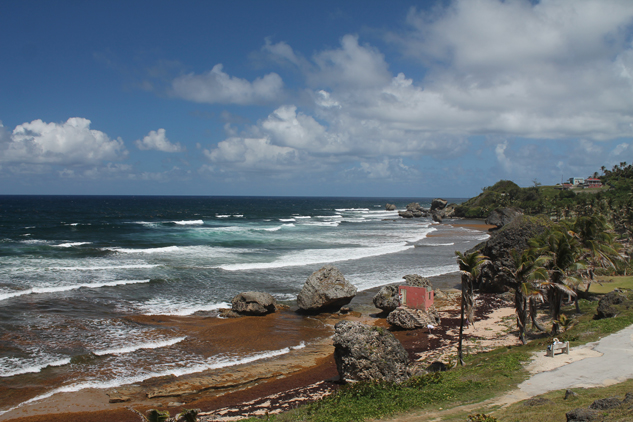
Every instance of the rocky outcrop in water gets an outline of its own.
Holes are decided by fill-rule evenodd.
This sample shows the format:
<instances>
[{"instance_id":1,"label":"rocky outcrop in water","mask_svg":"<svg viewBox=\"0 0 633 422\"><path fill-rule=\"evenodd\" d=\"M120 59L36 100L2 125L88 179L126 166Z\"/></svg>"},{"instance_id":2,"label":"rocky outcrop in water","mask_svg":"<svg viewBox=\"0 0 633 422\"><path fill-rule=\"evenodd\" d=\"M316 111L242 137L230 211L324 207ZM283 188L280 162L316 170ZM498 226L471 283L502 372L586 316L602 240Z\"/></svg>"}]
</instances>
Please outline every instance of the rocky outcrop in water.
<instances>
[{"instance_id":1,"label":"rocky outcrop in water","mask_svg":"<svg viewBox=\"0 0 633 422\"><path fill-rule=\"evenodd\" d=\"M409 330L420 328L426 328L430 325L434 326L434 327L439 325L441 321L439 314L435 307L431 306L427 311L405 308L397 308L388 315L387 321L390 325Z\"/></svg>"},{"instance_id":2,"label":"rocky outcrop in water","mask_svg":"<svg viewBox=\"0 0 633 422\"><path fill-rule=\"evenodd\" d=\"M335 349L334 356L340 377L346 381L357 381L380 380L395 382L401 382L407 379L409 375L409 360L407 352L399 341L386 329L349 321L341 321L335 325L335 333L333 340Z\"/></svg>"},{"instance_id":3,"label":"rocky outcrop in water","mask_svg":"<svg viewBox=\"0 0 633 422\"><path fill-rule=\"evenodd\" d=\"M391 204L387 203L385 208L387 211L391 211L396 210L396 206L395 204Z\"/></svg>"},{"instance_id":4,"label":"rocky outcrop in water","mask_svg":"<svg viewBox=\"0 0 633 422\"><path fill-rule=\"evenodd\" d=\"M335 267L331 265L327 265L310 275L296 299L300 310L308 312L331 311L336 311L351 301L357 293L357 288L347 281L339 270Z\"/></svg>"},{"instance_id":5,"label":"rocky outcrop in water","mask_svg":"<svg viewBox=\"0 0 633 422\"><path fill-rule=\"evenodd\" d=\"M245 315L264 315L270 313L275 312L276 308L276 300L269 293L248 291L250 292L241 292L232 299L232 311Z\"/></svg>"},{"instance_id":6,"label":"rocky outcrop in water","mask_svg":"<svg viewBox=\"0 0 633 422\"><path fill-rule=\"evenodd\" d=\"M440 211L444 209L447 205L448 201L445 200L440 198L435 198L437 199L433 199L431 207L431 212L436 211Z\"/></svg>"}]
</instances>

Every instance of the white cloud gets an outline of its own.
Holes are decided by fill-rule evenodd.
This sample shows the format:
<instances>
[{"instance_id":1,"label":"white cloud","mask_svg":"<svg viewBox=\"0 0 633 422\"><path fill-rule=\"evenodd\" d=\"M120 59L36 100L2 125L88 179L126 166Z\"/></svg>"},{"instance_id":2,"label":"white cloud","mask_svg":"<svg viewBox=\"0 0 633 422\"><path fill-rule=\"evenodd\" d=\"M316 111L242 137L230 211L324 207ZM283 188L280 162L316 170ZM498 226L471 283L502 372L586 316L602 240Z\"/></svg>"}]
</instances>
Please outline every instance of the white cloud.
<instances>
[{"instance_id":1,"label":"white cloud","mask_svg":"<svg viewBox=\"0 0 633 422\"><path fill-rule=\"evenodd\" d=\"M201 103L212 103L239 104L243 105L270 102L276 100L281 96L283 89L283 81L277 73L271 73L256 79L252 82L223 73L223 64L217 64L208 72L200 75L190 74L178 77L172 83L173 93L177 96L189 100Z\"/></svg>"},{"instance_id":2,"label":"white cloud","mask_svg":"<svg viewBox=\"0 0 633 422\"><path fill-rule=\"evenodd\" d=\"M292 148L279 146L271 144L269 139L265 138L240 138L234 137L218 143L217 148L210 150L204 150L205 155L213 162L227 164L231 167L249 171L262 170L281 170L296 167L299 162L298 152Z\"/></svg>"},{"instance_id":3,"label":"white cloud","mask_svg":"<svg viewBox=\"0 0 633 422\"><path fill-rule=\"evenodd\" d=\"M157 131L151 131L141 140L136 140L135 145L141 150L156 150L171 153L184 151L184 149L180 143L172 144L167 138L165 129L162 128Z\"/></svg>"},{"instance_id":4,"label":"white cloud","mask_svg":"<svg viewBox=\"0 0 633 422\"><path fill-rule=\"evenodd\" d=\"M32 164L84 165L99 163L106 160L117 160L126 158L128 153L121 139L112 140L103 132L90 129L90 120L83 118L76 117L68 119L65 123L46 123L39 119L31 122L18 125L9 136L6 132L0 133L0 162Z\"/></svg>"}]
</instances>

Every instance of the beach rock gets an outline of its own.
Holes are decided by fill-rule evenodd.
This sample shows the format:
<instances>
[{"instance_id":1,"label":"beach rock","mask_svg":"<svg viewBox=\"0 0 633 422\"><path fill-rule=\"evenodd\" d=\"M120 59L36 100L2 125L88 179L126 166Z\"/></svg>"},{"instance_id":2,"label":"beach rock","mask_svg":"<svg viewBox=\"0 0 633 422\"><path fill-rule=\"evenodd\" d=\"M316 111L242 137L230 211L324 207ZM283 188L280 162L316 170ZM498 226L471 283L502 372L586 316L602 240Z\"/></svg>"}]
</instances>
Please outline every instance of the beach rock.
<instances>
[{"instance_id":1,"label":"beach rock","mask_svg":"<svg viewBox=\"0 0 633 422\"><path fill-rule=\"evenodd\" d=\"M385 208L387 211L391 211L396 210L396 206L395 204L391 204L387 203Z\"/></svg>"},{"instance_id":2,"label":"beach rock","mask_svg":"<svg viewBox=\"0 0 633 422\"><path fill-rule=\"evenodd\" d=\"M481 292L500 293L508 291L514 282L502 268L507 267L512 269L513 263L510 250L515 249L520 255L528 246L528 240L546 231L554 224L549 218L542 216L533 217L524 215L520 215L511 222L500 229L492 232L490 238L467 252L468 253L478 250L489 259L489 263L481 267L480 275L476 281L476 286Z\"/></svg>"},{"instance_id":3,"label":"beach rock","mask_svg":"<svg viewBox=\"0 0 633 422\"><path fill-rule=\"evenodd\" d=\"M582 408L578 408L566 413L566 418L567 422L585 422L594 421L598 420L599 412L593 410Z\"/></svg>"},{"instance_id":4,"label":"beach rock","mask_svg":"<svg viewBox=\"0 0 633 422\"><path fill-rule=\"evenodd\" d=\"M442 210L447 206L448 202L448 201L445 200L440 198L435 198L437 199L433 199L431 207L431 212L438 210Z\"/></svg>"},{"instance_id":5,"label":"beach rock","mask_svg":"<svg viewBox=\"0 0 633 422\"><path fill-rule=\"evenodd\" d=\"M398 211L398 215L403 218L413 218L414 216L412 212L410 211Z\"/></svg>"},{"instance_id":6,"label":"beach rock","mask_svg":"<svg viewBox=\"0 0 633 422\"><path fill-rule=\"evenodd\" d=\"M616 316L625 308L630 307L630 302L625 294L617 291L612 291L603 296L599 301L594 319L598 319L611 318Z\"/></svg>"},{"instance_id":7,"label":"beach rock","mask_svg":"<svg viewBox=\"0 0 633 422\"><path fill-rule=\"evenodd\" d=\"M412 203L407 204L406 209L408 211L424 211L424 209L419 205L421 204L417 203L412 202Z\"/></svg>"},{"instance_id":8,"label":"beach rock","mask_svg":"<svg viewBox=\"0 0 633 422\"><path fill-rule=\"evenodd\" d=\"M589 407L589 409L598 410L606 410L615 408L621 406L622 402L619 398L615 397L608 397L610 398L599 399L594 401Z\"/></svg>"},{"instance_id":9,"label":"beach rock","mask_svg":"<svg viewBox=\"0 0 633 422\"><path fill-rule=\"evenodd\" d=\"M429 325L436 326L440 324L441 320L438 312L434 306L432 306L426 311L399 307L392 311L387 317L387 321L390 325L409 330L428 327Z\"/></svg>"},{"instance_id":10,"label":"beach rock","mask_svg":"<svg viewBox=\"0 0 633 422\"><path fill-rule=\"evenodd\" d=\"M572 397L576 397L579 395L570 389L567 389L565 393L564 400L567 400Z\"/></svg>"},{"instance_id":11,"label":"beach rock","mask_svg":"<svg viewBox=\"0 0 633 422\"><path fill-rule=\"evenodd\" d=\"M448 371L448 367L443 362L439 361L434 361L426 368L428 372L432 373L437 372L441 372Z\"/></svg>"},{"instance_id":12,"label":"beach rock","mask_svg":"<svg viewBox=\"0 0 633 422\"><path fill-rule=\"evenodd\" d=\"M373 298L373 302L375 306L385 312L391 312L399 306L398 287L396 286L383 286Z\"/></svg>"},{"instance_id":13,"label":"beach rock","mask_svg":"<svg viewBox=\"0 0 633 422\"><path fill-rule=\"evenodd\" d=\"M432 220L435 222L442 223L443 220L441 215L440 214L436 212L432 212L431 214L432 216Z\"/></svg>"},{"instance_id":14,"label":"beach rock","mask_svg":"<svg viewBox=\"0 0 633 422\"><path fill-rule=\"evenodd\" d=\"M408 354L402 345L391 332L380 327L370 326L358 322L342 321L335 325L335 333L333 340L335 349L334 357L339 374L342 380L351 381L383 380L393 382L401 382L407 379L409 375L408 365L409 361Z\"/></svg>"},{"instance_id":15,"label":"beach rock","mask_svg":"<svg viewBox=\"0 0 633 422\"><path fill-rule=\"evenodd\" d=\"M416 287L423 287L429 290L433 290L432 285L429 279L416 274L409 274L411 275L406 275L402 278L405 280L405 284L409 286Z\"/></svg>"},{"instance_id":16,"label":"beach rock","mask_svg":"<svg viewBox=\"0 0 633 422\"><path fill-rule=\"evenodd\" d=\"M510 223L517 217L523 214L522 210L518 208L512 208L509 207L505 208L498 208L492 211L485 221L486 224L491 225L495 225L498 229Z\"/></svg>"},{"instance_id":17,"label":"beach rock","mask_svg":"<svg viewBox=\"0 0 633 422\"><path fill-rule=\"evenodd\" d=\"M217 310L219 318L238 318L242 316L242 315L228 308L220 308Z\"/></svg>"},{"instance_id":18,"label":"beach rock","mask_svg":"<svg viewBox=\"0 0 633 422\"><path fill-rule=\"evenodd\" d=\"M276 300L269 293L248 291L250 292L241 292L232 299L232 310L240 314L249 315L263 315L274 312L276 308Z\"/></svg>"},{"instance_id":19,"label":"beach rock","mask_svg":"<svg viewBox=\"0 0 633 422\"><path fill-rule=\"evenodd\" d=\"M353 299L357 292L357 288L347 281L339 270L335 267L331 265L327 265L310 275L299 294L297 298L297 303L301 311L315 312L322 311L335 311L348 304Z\"/></svg>"}]
</instances>

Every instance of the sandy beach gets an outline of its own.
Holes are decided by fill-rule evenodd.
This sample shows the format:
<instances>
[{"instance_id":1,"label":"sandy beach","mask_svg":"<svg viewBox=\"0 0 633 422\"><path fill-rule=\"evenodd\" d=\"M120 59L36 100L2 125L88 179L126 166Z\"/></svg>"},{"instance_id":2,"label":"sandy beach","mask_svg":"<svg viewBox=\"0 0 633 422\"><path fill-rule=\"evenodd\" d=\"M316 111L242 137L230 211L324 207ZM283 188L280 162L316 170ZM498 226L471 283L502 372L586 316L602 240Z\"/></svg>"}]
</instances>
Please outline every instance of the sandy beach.
<instances>
[{"instance_id":1,"label":"sandy beach","mask_svg":"<svg viewBox=\"0 0 633 422\"><path fill-rule=\"evenodd\" d=\"M59 393L45 399L22 405L0 417L4 421L95 421L100 420L137 421L139 416L130 409L142 412L152 408L168 409L172 415L186 408L198 408L202 410L201 419L232 420L246 416L277 413L318 398L338 388L331 337L335 323L342 319L355 320L388 328L385 317L373 306L372 299L379 288L359 292L350 305L351 312L343 315L329 314L307 317L298 314L292 308L262 317L245 317L230 319L222 319L203 314L183 317L173 316L133 316L136 322L156 326L177 327L180 333L195 340L190 347L206 348L212 343L220 343L234 350L268 350L288 347L289 351L281 355L225 368L176 377L172 376L154 378L135 384L108 389L85 389L78 392ZM455 354L459 316L459 291L450 289L439 294L436 302L443 322L430 334L427 329L394 332L417 365L425 366L437 359L449 364L450 356ZM507 328L514 323L512 306L496 296L482 294L477 297L477 322L465 331L466 353L474 353L507 344L516 344L517 339ZM457 272L430 278L433 283L459 287L460 277ZM4 391L2 396L16 403L23 402L19 391ZM475 224L460 226L486 231L490 226Z\"/></svg>"}]
</instances>

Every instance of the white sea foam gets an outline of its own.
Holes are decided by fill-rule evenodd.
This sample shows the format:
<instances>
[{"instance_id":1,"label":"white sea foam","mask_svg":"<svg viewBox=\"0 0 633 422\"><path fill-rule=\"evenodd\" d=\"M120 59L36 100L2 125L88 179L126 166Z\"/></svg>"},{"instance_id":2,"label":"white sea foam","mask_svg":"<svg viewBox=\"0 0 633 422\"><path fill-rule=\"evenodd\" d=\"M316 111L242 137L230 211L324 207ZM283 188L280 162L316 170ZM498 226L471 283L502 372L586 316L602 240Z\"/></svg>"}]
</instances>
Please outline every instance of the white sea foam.
<instances>
[{"instance_id":1,"label":"white sea foam","mask_svg":"<svg viewBox=\"0 0 633 422\"><path fill-rule=\"evenodd\" d=\"M56 245L52 245L52 246L59 247L67 248L85 245L87 244L91 244L93 242L67 242L69 243L64 243Z\"/></svg>"},{"instance_id":2,"label":"white sea foam","mask_svg":"<svg viewBox=\"0 0 633 422\"><path fill-rule=\"evenodd\" d=\"M159 348L168 347L183 341L187 337L180 337L161 341L155 341L147 342L135 345L128 346L108 349L92 352L98 356L131 353L143 349L155 349Z\"/></svg>"},{"instance_id":3,"label":"white sea foam","mask_svg":"<svg viewBox=\"0 0 633 422\"><path fill-rule=\"evenodd\" d=\"M167 315L182 316L191 315L197 312L204 312L213 311L222 308L226 308L231 306L231 304L226 302L214 303L186 303L178 302L174 299L170 298L154 298L142 303L138 304L137 307L144 315Z\"/></svg>"},{"instance_id":4,"label":"white sea foam","mask_svg":"<svg viewBox=\"0 0 633 422\"><path fill-rule=\"evenodd\" d=\"M335 209L336 211L341 212L369 212L369 209L367 208L341 208L339 209Z\"/></svg>"},{"instance_id":5,"label":"white sea foam","mask_svg":"<svg viewBox=\"0 0 633 422\"><path fill-rule=\"evenodd\" d=\"M297 252L291 252L272 262L262 262L233 264L221 265L218 267L228 271L234 271L260 269L280 268L294 266L312 265L324 263L345 261L365 258L399 252L415 247L405 242L401 243L371 247L345 248L317 249L309 249Z\"/></svg>"},{"instance_id":6,"label":"white sea foam","mask_svg":"<svg viewBox=\"0 0 633 422\"><path fill-rule=\"evenodd\" d=\"M296 219L295 218L291 218L285 219L280 218L279 221L284 222L296 222Z\"/></svg>"},{"instance_id":7,"label":"white sea foam","mask_svg":"<svg viewBox=\"0 0 633 422\"><path fill-rule=\"evenodd\" d=\"M0 301L15 297L31 294L39 294L52 293L76 290L82 288L92 288L111 287L130 284L149 283L150 279L145 279L143 280L120 280L108 282L96 283L86 283L70 285L43 287L35 287L23 290L10 292L0 292Z\"/></svg>"},{"instance_id":8,"label":"white sea foam","mask_svg":"<svg viewBox=\"0 0 633 422\"><path fill-rule=\"evenodd\" d=\"M216 218L227 218L231 217L231 215L221 214L216 214L216 216L215 214Z\"/></svg>"},{"instance_id":9,"label":"white sea foam","mask_svg":"<svg viewBox=\"0 0 633 422\"><path fill-rule=\"evenodd\" d=\"M104 250L108 250L121 253L133 254L138 253L151 254L158 253L175 252L179 250L180 248L176 246L167 246L169 247L148 248L140 249L118 248L104 248Z\"/></svg>"},{"instance_id":10,"label":"white sea foam","mask_svg":"<svg viewBox=\"0 0 633 422\"><path fill-rule=\"evenodd\" d=\"M452 246L456 244L453 242L449 242L451 243L425 243L418 246Z\"/></svg>"},{"instance_id":11,"label":"white sea foam","mask_svg":"<svg viewBox=\"0 0 633 422\"><path fill-rule=\"evenodd\" d=\"M245 216L242 214L236 214L231 216L234 216L232 217L238 218L242 218Z\"/></svg>"},{"instance_id":12,"label":"white sea foam","mask_svg":"<svg viewBox=\"0 0 633 422\"><path fill-rule=\"evenodd\" d=\"M176 368L171 368L160 371L152 372L144 372L136 375L106 380L96 380L80 382L56 388L50 391L30 399L6 410L0 411L0 415L4 414L21 407L51 397L56 394L60 393L75 392L90 388L101 389L105 389L114 388L122 385L139 383L148 379L153 378L173 375L174 376L180 376L210 370L218 369L252 362L283 355L288 353L293 349L298 349L306 346L302 343L297 346L259 353L240 358L236 357L211 358L204 362L199 363Z\"/></svg>"},{"instance_id":13,"label":"white sea foam","mask_svg":"<svg viewBox=\"0 0 633 422\"><path fill-rule=\"evenodd\" d=\"M30 359L25 360L16 358L6 357L4 358L0 358L0 377L8 377L30 373L37 373L48 367L62 366L71 363L71 358L55 358L39 363L34 362Z\"/></svg>"},{"instance_id":14,"label":"white sea foam","mask_svg":"<svg viewBox=\"0 0 633 422\"><path fill-rule=\"evenodd\" d=\"M48 267L49 270L70 271L99 271L106 270L129 269L141 269L154 268L160 266L157 264L131 264L127 265L123 265L101 266L96 266L76 267L78 266L70 267L71 266L66 267L60 266Z\"/></svg>"},{"instance_id":15,"label":"white sea foam","mask_svg":"<svg viewBox=\"0 0 633 422\"><path fill-rule=\"evenodd\" d=\"M173 221L174 224L179 225L203 225L205 221L201 220L183 220L181 221Z\"/></svg>"}]
</instances>

